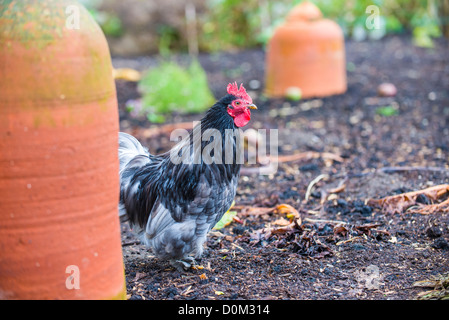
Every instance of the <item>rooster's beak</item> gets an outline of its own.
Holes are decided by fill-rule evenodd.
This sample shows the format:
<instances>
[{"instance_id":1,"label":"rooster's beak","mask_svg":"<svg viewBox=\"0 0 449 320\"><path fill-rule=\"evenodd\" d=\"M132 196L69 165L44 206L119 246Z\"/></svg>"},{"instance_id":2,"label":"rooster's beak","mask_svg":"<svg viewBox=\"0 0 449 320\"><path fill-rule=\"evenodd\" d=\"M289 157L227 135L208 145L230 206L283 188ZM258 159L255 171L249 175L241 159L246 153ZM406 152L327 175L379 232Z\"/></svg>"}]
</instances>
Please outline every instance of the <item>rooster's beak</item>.
<instances>
[{"instance_id":1,"label":"rooster's beak","mask_svg":"<svg viewBox=\"0 0 449 320\"><path fill-rule=\"evenodd\" d=\"M249 108L252 109L257 109L257 106L254 104L250 104L246 106Z\"/></svg>"}]
</instances>

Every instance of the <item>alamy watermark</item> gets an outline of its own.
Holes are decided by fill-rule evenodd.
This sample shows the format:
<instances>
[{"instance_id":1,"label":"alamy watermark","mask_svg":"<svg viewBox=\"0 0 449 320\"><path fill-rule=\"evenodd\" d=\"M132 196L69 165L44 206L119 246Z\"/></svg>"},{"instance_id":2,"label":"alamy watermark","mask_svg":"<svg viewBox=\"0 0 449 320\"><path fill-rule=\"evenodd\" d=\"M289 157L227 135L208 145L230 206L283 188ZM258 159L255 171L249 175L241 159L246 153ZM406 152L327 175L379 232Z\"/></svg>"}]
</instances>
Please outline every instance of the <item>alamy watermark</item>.
<instances>
[{"instance_id":1,"label":"alamy watermark","mask_svg":"<svg viewBox=\"0 0 449 320\"><path fill-rule=\"evenodd\" d=\"M381 28L380 17L380 10L378 6L374 5L368 5L365 11L366 14L370 14L367 18L365 22L365 25L368 30L372 30L375 29L377 30Z\"/></svg>"},{"instance_id":2,"label":"alamy watermark","mask_svg":"<svg viewBox=\"0 0 449 320\"><path fill-rule=\"evenodd\" d=\"M244 164L255 165L257 164L262 166L258 174L272 174L277 171L278 145L278 130L274 129L248 130L244 132L240 129L225 129L224 136L220 130L210 128L202 131L200 122L194 122L194 127L192 135L186 129L177 129L172 132L170 136L170 141L179 142L170 150L170 159L173 164L184 164L188 165L193 164ZM245 161L245 139L247 150L247 158Z\"/></svg>"},{"instance_id":3,"label":"alamy watermark","mask_svg":"<svg viewBox=\"0 0 449 320\"><path fill-rule=\"evenodd\" d=\"M80 271L78 266L74 265L69 265L68 267L67 265L65 272L70 275L66 278L66 280L65 284L67 289L71 290L76 289L80 289Z\"/></svg>"},{"instance_id":4,"label":"alamy watermark","mask_svg":"<svg viewBox=\"0 0 449 320\"><path fill-rule=\"evenodd\" d=\"M65 12L66 16L67 16L65 25L67 29L71 29L72 30L74 29L79 30L80 28L80 7L76 5L70 5L66 7Z\"/></svg>"},{"instance_id":5,"label":"alamy watermark","mask_svg":"<svg viewBox=\"0 0 449 320\"><path fill-rule=\"evenodd\" d=\"M80 30L80 7L76 5L68 5L65 9L66 16L67 16L65 25L67 29L75 29ZM379 29L381 28L380 15L380 8L375 5L370 5L366 7L365 13L369 15L365 21L365 25L368 30Z\"/></svg>"}]
</instances>

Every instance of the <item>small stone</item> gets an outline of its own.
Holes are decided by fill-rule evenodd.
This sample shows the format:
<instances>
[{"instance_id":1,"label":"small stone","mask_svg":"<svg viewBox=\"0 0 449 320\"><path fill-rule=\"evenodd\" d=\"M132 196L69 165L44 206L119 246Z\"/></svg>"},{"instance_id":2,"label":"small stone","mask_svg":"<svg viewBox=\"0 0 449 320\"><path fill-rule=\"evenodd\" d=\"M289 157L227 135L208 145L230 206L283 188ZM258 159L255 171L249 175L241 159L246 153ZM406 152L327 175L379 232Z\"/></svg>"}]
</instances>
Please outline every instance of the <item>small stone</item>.
<instances>
[{"instance_id":1,"label":"small stone","mask_svg":"<svg viewBox=\"0 0 449 320\"><path fill-rule=\"evenodd\" d=\"M426 233L428 237L433 239L438 238L442 236L442 232L440 228L436 226L430 226L426 231Z\"/></svg>"},{"instance_id":2,"label":"small stone","mask_svg":"<svg viewBox=\"0 0 449 320\"><path fill-rule=\"evenodd\" d=\"M363 206L361 211L362 215L369 215L371 214L373 210L372 207L368 206L369 205L365 205Z\"/></svg>"},{"instance_id":3,"label":"small stone","mask_svg":"<svg viewBox=\"0 0 449 320\"><path fill-rule=\"evenodd\" d=\"M396 95L397 93L397 89L394 84L390 83L383 83L378 86L378 95L384 97L392 97Z\"/></svg>"},{"instance_id":4,"label":"small stone","mask_svg":"<svg viewBox=\"0 0 449 320\"><path fill-rule=\"evenodd\" d=\"M429 92L428 97L429 100L431 101L435 101L437 97L435 92Z\"/></svg>"},{"instance_id":5,"label":"small stone","mask_svg":"<svg viewBox=\"0 0 449 320\"><path fill-rule=\"evenodd\" d=\"M433 242L432 247L437 248L435 249L449 250L449 244L445 239L440 237L441 238L438 238Z\"/></svg>"},{"instance_id":6,"label":"small stone","mask_svg":"<svg viewBox=\"0 0 449 320\"><path fill-rule=\"evenodd\" d=\"M250 89L254 90L258 90L260 88L261 84L259 80L254 79L249 81L249 85Z\"/></svg>"},{"instance_id":7,"label":"small stone","mask_svg":"<svg viewBox=\"0 0 449 320\"><path fill-rule=\"evenodd\" d=\"M431 202L429 198L424 194L419 194L416 198L415 202L427 205L431 204Z\"/></svg>"}]
</instances>

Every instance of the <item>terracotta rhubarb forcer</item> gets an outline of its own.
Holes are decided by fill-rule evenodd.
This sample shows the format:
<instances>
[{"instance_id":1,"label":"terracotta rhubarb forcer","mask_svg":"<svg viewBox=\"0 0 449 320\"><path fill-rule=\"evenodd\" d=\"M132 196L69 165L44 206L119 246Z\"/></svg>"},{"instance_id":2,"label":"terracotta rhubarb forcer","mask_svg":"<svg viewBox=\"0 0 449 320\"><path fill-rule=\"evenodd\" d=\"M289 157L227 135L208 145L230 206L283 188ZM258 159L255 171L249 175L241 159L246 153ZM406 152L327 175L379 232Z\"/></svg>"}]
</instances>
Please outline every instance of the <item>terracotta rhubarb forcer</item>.
<instances>
[{"instance_id":1,"label":"terracotta rhubarb forcer","mask_svg":"<svg viewBox=\"0 0 449 320\"><path fill-rule=\"evenodd\" d=\"M318 97L343 93L347 90L344 38L341 28L334 22L323 18L319 9L310 2L306 1L294 7L287 17L285 23L277 28L267 47L266 72L266 95L273 97L281 97L286 95L291 88L301 90L303 98Z\"/></svg>"},{"instance_id":2,"label":"terracotta rhubarb forcer","mask_svg":"<svg viewBox=\"0 0 449 320\"><path fill-rule=\"evenodd\" d=\"M102 31L83 7L75 1L43 1L18 0L0 2L0 299L101 299L122 298L126 296L118 214L119 177L118 172L118 111L109 50Z\"/></svg>"}]
</instances>

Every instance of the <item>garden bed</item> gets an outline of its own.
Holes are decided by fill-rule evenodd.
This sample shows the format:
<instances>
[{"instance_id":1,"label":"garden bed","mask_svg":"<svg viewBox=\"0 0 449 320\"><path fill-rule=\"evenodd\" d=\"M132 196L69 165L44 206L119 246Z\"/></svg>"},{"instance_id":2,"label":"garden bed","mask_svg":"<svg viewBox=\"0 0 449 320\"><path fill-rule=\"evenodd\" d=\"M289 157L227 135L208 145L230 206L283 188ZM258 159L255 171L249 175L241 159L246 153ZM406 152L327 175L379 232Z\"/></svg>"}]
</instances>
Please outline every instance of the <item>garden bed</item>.
<instances>
[{"instance_id":1,"label":"garden bed","mask_svg":"<svg viewBox=\"0 0 449 320\"><path fill-rule=\"evenodd\" d=\"M418 213L387 213L365 201L449 183L449 58L446 40L436 41L434 50L414 47L411 38L405 37L388 37L376 42L347 42L348 90L344 95L296 101L263 98L265 52L259 49L231 53L201 54L200 61L207 74L211 90L217 98L224 95L227 83L235 81L243 82L259 108L254 114L248 128L279 130L279 155L284 156L308 151L338 155L341 161L329 159L324 156L281 163L276 173L271 175L242 174L235 200L237 215L242 223L234 222L210 235L201 261L202 269L180 273L167 262L158 260L132 235L127 224L122 224L122 239L128 298L134 299L413 299L426 289L412 285L416 282L449 272L449 214L444 212L422 215ZM151 124L142 117L132 117L126 110L125 101L139 97L136 83L116 80L121 130L134 135L154 154L169 150L173 144L166 133L154 134L159 125ZM282 215L264 208L274 208L281 204L291 205L300 213L302 222L287 226L278 225ZM158 63L158 57L144 57L135 59L113 58L114 67L127 67L144 70ZM384 82L394 83L398 91L395 97L379 97L377 87ZM189 122L200 119L202 115L173 114L167 118L170 123ZM395 111L395 115L384 115L378 109L387 106ZM339 187L343 189L329 197L328 191ZM312 186L311 181L324 174L322 179ZM387 167L392 170L376 170ZM187 58L177 57L182 62Z\"/></svg>"}]
</instances>

